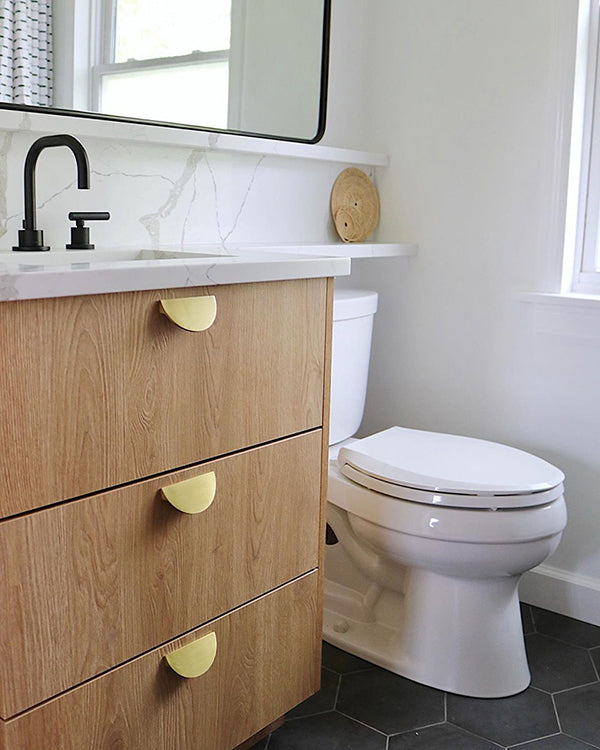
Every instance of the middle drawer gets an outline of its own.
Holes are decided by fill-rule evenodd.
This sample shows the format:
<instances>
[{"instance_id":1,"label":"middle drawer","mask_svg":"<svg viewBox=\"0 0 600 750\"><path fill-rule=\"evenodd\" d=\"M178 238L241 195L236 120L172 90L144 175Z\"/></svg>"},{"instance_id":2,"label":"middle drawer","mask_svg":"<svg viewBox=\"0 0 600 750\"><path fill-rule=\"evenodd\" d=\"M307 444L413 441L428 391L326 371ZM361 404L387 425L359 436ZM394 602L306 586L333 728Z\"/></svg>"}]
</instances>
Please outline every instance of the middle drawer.
<instances>
[{"instance_id":1,"label":"middle drawer","mask_svg":"<svg viewBox=\"0 0 600 750\"><path fill-rule=\"evenodd\" d=\"M0 610L4 614L0 636L0 717L7 718L273 588L318 565L321 429L180 471L0 523ZM175 486L175 494L181 496L181 482L201 476L200 485L215 486L214 501L198 513L182 513L165 500L161 490Z\"/></svg>"}]
</instances>

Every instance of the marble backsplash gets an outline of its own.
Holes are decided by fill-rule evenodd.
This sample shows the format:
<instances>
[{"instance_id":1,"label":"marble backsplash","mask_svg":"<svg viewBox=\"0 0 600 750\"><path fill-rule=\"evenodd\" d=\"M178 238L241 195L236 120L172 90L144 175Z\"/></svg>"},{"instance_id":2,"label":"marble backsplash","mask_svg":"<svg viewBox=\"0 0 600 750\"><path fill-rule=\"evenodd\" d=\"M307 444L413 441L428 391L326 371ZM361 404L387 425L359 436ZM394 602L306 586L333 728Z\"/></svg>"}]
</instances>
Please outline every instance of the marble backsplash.
<instances>
[{"instance_id":1,"label":"marble backsplash","mask_svg":"<svg viewBox=\"0 0 600 750\"><path fill-rule=\"evenodd\" d=\"M329 216L329 197L335 177L349 164L266 154L257 155L211 149L138 143L114 139L78 136L88 152L91 171L91 190L77 190L75 161L68 148L53 148L42 152L37 165L37 200L38 228L44 229L46 244L61 250L69 239L68 211L110 211L111 221L91 224L92 240L97 247L122 248L190 247L199 244L210 244L224 249L246 243L322 243L339 241ZM40 133L0 130L0 251L8 251L15 243L23 216L23 165L28 148ZM373 177L373 167L364 170Z\"/></svg>"}]
</instances>

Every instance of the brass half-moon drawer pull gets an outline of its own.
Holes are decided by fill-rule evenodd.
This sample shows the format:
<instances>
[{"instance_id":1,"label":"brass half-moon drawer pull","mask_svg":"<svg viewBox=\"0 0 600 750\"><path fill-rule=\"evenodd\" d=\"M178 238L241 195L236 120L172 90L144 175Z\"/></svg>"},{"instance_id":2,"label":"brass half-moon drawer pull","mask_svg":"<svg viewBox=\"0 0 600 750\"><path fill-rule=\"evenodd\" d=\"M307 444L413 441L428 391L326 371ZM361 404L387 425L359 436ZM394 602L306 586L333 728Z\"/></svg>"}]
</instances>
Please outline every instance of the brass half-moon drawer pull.
<instances>
[{"instance_id":1,"label":"brass half-moon drawer pull","mask_svg":"<svg viewBox=\"0 0 600 750\"><path fill-rule=\"evenodd\" d=\"M210 506L214 499L216 492L216 477L215 472L210 472L160 489L164 498L179 511L189 514L197 514L203 512Z\"/></svg>"},{"instance_id":2,"label":"brass half-moon drawer pull","mask_svg":"<svg viewBox=\"0 0 600 750\"><path fill-rule=\"evenodd\" d=\"M195 332L207 330L215 322L217 311L217 301L215 295L205 296L159 300L160 312L168 317L173 322L182 329Z\"/></svg>"},{"instance_id":3,"label":"brass half-moon drawer pull","mask_svg":"<svg viewBox=\"0 0 600 750\"><path fill-rule=\"evenodd\" d=\"M174 672L185 678L196 678L208 671L212 665L216 656L217 646L216 634L212 632L165 656L166 661Z\"/></svg>"}]
</instances>

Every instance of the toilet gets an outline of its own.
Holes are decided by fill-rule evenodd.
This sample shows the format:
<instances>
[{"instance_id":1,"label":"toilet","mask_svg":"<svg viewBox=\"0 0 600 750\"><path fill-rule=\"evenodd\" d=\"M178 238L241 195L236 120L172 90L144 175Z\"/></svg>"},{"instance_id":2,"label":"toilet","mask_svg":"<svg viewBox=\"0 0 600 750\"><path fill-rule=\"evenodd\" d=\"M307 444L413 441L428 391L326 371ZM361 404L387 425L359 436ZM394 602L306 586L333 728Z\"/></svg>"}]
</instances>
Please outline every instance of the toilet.
<instances>
[{"instance_id":1,"label":"toilet","mask_svg":"<svg viewBox=\"0 0 600 750\"><path fill-rule=\"evenodd\" d=\"M331 644L414 681L452 693L474 697L502 698L523 691L530 682L519 609L518 584L522 574L543 562L556 549L567 521L562 472L541 458L501 444L468 437L424 431L394 426L360 440L353 438L363 417L373 321L377 306L377 294L358 290L336 290L334 301L329 479L327 511L328 531L325 576L324 639Z\"/></svg>"}]
</instances>

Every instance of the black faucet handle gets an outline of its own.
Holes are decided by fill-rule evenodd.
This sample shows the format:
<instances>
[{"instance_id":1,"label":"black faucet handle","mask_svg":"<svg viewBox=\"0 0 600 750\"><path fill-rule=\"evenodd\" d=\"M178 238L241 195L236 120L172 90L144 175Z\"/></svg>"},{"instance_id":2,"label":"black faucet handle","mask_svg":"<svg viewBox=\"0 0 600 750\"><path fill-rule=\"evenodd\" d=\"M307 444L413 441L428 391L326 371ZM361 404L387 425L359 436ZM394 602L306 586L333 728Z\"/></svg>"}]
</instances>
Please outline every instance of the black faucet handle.
<instances>
[{"instance_id":1,"label":"black faucet handle","mask_svg":"<svg viewBox=\"0 0 600 750\"><path fill-rule=\"evenodd\" d=\"M83 222L87 221L98 220L110 220L110 212L69 212L68 217L70 221L82 222L82 224L78 224L78 226L82 226Z\"/></svg>"},{"instance_id":2,"label":"black faucet handle","mask_svg":"<svg viewBox=\"0 0 600 750\"><path fill-rule=\"evenodd\" d=\"M76 226L71 228L71 243L66 245L66 249L71 250L90 250L95 248L95 245L90 243L89 228L84 225L84 221L110 220L110 212L69 212L68 217L70 221L76 221Z\"/></svg>"}]
</instances>

